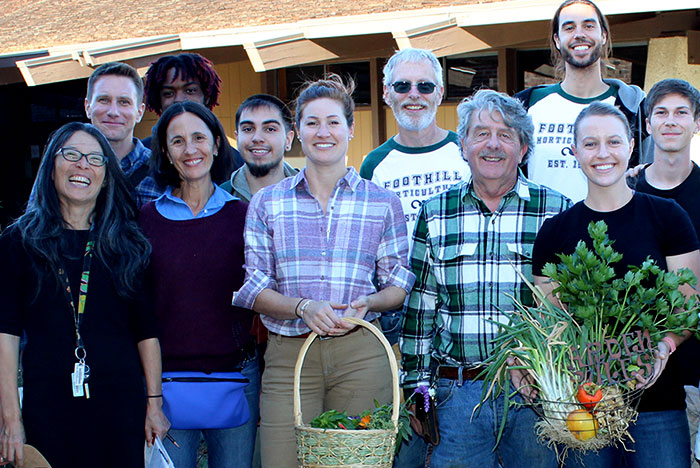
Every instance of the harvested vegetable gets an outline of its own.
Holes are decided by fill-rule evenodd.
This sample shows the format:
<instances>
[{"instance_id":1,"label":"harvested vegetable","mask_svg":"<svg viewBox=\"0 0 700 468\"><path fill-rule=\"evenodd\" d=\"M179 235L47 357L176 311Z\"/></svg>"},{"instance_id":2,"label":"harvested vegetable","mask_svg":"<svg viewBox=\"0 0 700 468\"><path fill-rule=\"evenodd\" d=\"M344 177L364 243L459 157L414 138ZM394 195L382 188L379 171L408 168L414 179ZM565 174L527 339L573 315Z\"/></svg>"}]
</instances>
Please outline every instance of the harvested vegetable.
<instances>
[{"instance_id":1,"label":"harvested vegetable","mask_svg":"<svg viewBox=\"0 0 700 468\"><path fill-rule=\"evenodd\" d=\"M577 399L587 410L592 411L601 400L602 398L602 393L601 386L597 385L592 382L586 382L580 386L577 392Z\"/></svg>"},{"instance_id":2,"label":"harvested vegetable","mask_svg":"<svg viewBox=\"0 0 700 468\"><path fill-rule=\"evenodd\" d=\"M696 286L697 280L689 269L665 272L650 257L639 266L631 266L622 277L616 277L614 265L623 259L612 247L613 242L607 237L607 225L603 221L588 225L592 249L582 240L571 255L559 255L560 263L544 265L543 274L555 283L556 305L551 302L516 269L521 279L532 291L538 305L530 308L514 299L514 311L506 314L507 323L492 321L500 330L493 342L494 350L485 362L483 398L475 413L487 399L503 395L504 409L497 444L502 434L509 407L523 404L514 400L510 371L517 370L530 377L526 394L532 387L537 393L537 404L532 407L541 417L534 427L542 443L564 445L563 459L567 449L597 450L612 444L623 444L629 436L628 428L637 418L636 406L643 388L638 385L653 370L655 346L669 332L680 334L688 330L700 337L698 322L700 303L697 294L687 298L678 288L684 285Z\"/></svg>"},{"instance_id":3,"label":"harvested vegetable","mask_svg":"<svg viewBox=\"0 0 700 468\"><path fill-rule=\"evenodd\" d=\"M599 426L597 419L589 412L583 409L579 409L571 412L567 419L567 428L578 440L585 441L591 439L596 436Z\"/></svg>"}]
</instances>

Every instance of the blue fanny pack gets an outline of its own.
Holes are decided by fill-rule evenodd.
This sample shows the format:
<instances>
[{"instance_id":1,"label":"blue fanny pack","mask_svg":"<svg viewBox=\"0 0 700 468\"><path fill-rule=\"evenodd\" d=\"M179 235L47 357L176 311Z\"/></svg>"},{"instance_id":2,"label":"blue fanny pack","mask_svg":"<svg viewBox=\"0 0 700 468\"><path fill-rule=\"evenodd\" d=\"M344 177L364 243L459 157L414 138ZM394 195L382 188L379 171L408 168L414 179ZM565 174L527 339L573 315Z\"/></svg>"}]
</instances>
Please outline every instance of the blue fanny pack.
<instances>
[{"instance_id":1,"label":"blue fanny pack","mask_svg":"<svg viewBox=\"0 0 700 468\"><path fill-rule=\"evenodd\" d=\"M249 380L239 372L216 372L208 374L203 372L163 372L162 384L163 402L163 411L170 421L172 429L218 429L238 427L246 423L251 418L244 390L249 383Z\"/></svg>"}]
</instances>

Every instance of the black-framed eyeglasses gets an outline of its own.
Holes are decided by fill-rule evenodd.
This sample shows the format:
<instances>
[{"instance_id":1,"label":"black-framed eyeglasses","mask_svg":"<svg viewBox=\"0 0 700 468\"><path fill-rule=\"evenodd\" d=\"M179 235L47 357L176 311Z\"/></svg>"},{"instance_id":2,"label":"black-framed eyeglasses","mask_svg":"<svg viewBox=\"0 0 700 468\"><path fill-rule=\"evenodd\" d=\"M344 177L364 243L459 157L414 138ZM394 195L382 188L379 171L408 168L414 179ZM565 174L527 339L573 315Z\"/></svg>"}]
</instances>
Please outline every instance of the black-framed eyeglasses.
<instances>
[{"instance_id":1,"label":"black-framed eyeglasses","mask_svg":"<svg viewBox=\"0 0 700 468\"><path fill-rule=\"evenodd\" d=\"M396 81L390 85L396 93L403 94L407 93L412 89L413 83L406 81ZM437 86L435 83L427 81L422 81L415 84L416 88L420 94L432 94Z\"/></svg>"},{"instance_id":2,"label":"black-framed eyeglasses","mask_svg":"<svg viewBox=\"0 0 700 468\"><path fill-rule=\"evenodd\" d=\"M93 166L100 167L105 165L107 161L107 157L102 154L96 153L88 153L86 154L72 148L62 148L58 151L64 159L71 162L76 162L85 157L88 163Z\"/></svg>"}]
</instances>

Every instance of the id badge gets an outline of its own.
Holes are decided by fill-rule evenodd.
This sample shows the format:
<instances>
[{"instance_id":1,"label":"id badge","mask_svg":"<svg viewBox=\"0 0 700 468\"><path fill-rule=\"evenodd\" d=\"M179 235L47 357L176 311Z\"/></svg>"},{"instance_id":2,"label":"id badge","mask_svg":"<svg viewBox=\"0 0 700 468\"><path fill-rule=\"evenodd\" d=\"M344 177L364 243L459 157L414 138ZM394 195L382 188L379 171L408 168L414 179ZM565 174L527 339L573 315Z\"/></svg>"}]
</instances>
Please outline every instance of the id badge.
<instances>
[{"instance_id":1,"label":"id badge","mask_svg":"<svg viewBox=\"0 0 700 468\"><path fill-rule=\"evenodd\" d=\"M74 366L74 371L71 375L72 381L72 391L74 397L82 397L85 395L84 390L84 364L80 363L76 363Z\"/></svg>"}]
</instances>

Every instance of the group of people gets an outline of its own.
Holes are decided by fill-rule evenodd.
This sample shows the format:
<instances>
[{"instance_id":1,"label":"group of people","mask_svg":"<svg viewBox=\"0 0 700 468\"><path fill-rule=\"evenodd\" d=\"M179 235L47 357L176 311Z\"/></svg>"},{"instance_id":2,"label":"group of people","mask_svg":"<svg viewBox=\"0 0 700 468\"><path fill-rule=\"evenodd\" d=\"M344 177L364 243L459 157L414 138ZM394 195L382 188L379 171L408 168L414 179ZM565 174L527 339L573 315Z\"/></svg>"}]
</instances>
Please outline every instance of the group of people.
<instances>
[{"instance_id":1,"label":"group of people","mask_svg":"<svg viewBox=\"0 0 700 468\"><path fill-rule=\"evenodd\" d=\"M143 446L161 438L176 467L194 468L201 439L205 439L211 468L252 466L258 422L262 467L297 467L292 394L296 358L310 331L320 335L306 354L301 382L301 404L307 419L330 409L357 414L391 398L389 362L373 334L341 319L354 316L375 323L401 347L401 383L408 397L421 385L434 388L440 441L433 447L416 434L401 447L395 467L530 466L558 466L555 450L536 441L534 412L527 406L510 408L500 443L496 443L504 405L496 398L471 415L482 396L481 365L493 351L492 341L515 301L534 304L524 277L550 291L541 268L585 239L588 221L605 220L625 265L638 264L649 255L666 269L688 268L700 275L699 212L693 202L700 183L700 170L690 159L690 138L700 130L700 93L684 80L668 79L654 85L649 94L619 81L602 79L602 63L612 45L608 22L590 0L566 0L552 20L552 54L565 77L561 83L525 90L514 97L483 88L459 104L456 133L438 127L435 116L444 94L443 69L432 52L411 48L393 54L384 68L384 98L398 122L398 134L366 156L359 173L345 162L355 129L352 81L333 75L304 84L296 99L294 115L276 96L252 95L241 104L235 116L236 151L212 109L218 102L220 80L209 61L194 53L162 57L151 65L143 82L134 69L122 63L103 64L89 78L84 110L92 124L70 123L57 130L48 141L26 212L0 236L0 294L5 304L0 318L0 462L22 466L24 441L37 447L54 467L143 466ZM700 368L689 337L670 334L657 351L658 374L644 395L626 449L613 447L567 460L567 466L689 467L691 451L682 384L696 384ZM162 384L183 377L189 382L246 380L243 400L250 417L232 427L171 428L167 414L175 404ZM132 133L147 107L160 115L146 145ZM300 171L283 161L296 133L307 163ZM22 402L16 385L22 336ZM642 164L630 178L628 168Z\"/></svg>"}]
</instances>

